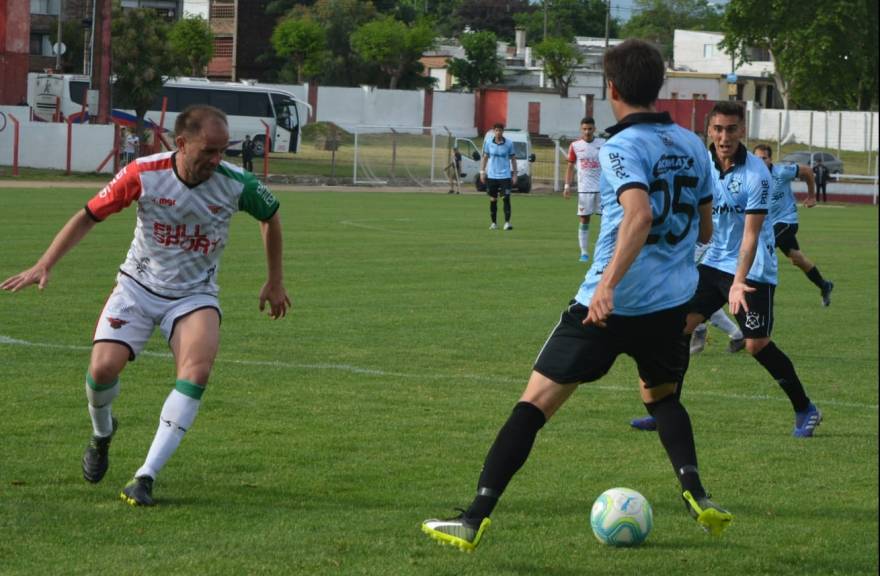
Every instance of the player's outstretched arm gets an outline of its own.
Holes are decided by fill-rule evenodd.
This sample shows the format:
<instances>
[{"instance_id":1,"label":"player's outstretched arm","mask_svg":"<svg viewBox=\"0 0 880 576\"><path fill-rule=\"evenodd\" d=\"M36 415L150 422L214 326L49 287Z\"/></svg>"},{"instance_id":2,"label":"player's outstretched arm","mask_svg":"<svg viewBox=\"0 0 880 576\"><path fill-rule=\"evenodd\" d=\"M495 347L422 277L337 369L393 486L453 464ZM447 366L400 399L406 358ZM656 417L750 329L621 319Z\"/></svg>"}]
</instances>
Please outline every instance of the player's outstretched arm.
<instances>
[{"instance_id":1,"label":"player's outstretched arm","mask_svg":"<svg viewBox=\"0 0 880 576\"><path fill-rule=\"evenodd\" d=\"M269 315L273 320L286 316L287 311L292 305L283 284L283 277L282 256L283 248L282 233L279 215L277 211L270 220L259 223L266 253L268 269L268 279L260 291L259 300L259 310L264 312L267 301L270 307Z\"/></svg>"},{"instance_id":2,"label":"player's outstretched arm","mask_svg":"<svg viewBox=\"0 0 880 576\"><path fill-rule=\"evenodd\" d=\"M40 258L34 266L5 280L0 285L0 289L15 292L33 284L37 284L39 289L43 290L48 282L51 270L58 261L84 238L96 223L83 209L75 214L57 234L47 250Z\"/></svg>"}]
</instances>

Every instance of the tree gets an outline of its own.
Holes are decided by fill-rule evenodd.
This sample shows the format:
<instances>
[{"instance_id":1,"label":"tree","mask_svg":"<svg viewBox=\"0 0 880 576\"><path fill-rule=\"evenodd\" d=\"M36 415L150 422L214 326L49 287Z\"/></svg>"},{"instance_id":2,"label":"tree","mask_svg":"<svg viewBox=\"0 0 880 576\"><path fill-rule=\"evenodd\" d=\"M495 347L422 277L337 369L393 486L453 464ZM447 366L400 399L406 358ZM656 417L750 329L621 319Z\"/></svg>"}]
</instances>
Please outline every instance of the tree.
<instances>
[{"instance_id":1,"label":"tree","mask_svg":"<svg viewBox=\"0 0 880 576\"><path fill-rule=\"evenodd\" d=\"M278 54L285 57L289 57L296 69L296 83L303 83L305 79L319 76L322 71L322 67L329 57L327 46L326 34L323 27L308 16L300 19L288 18L281 21L276 27L271 38L272 44Z\"/></svg>"},{"instance_id":2,"label":"tree","mask_svg":"<svg viewBox=\"0 0 880 576\"><path fill-rule=\"evenodd\" d=\"M328 48L332 55L322 76L323 81L337 85L358 85L364 77L358 64L358 59L351 46L350 37L359 26L375 18L376 9L370 0L317 0L310 12L314 18L326 31Z\"/></svg>"},{"instance_id":3,"label":"tree","mask_svg":"<svg viewBox=\"0 0 880 576\"><path fill-rule=\"evenodd\" d=\"M722 23L725 39L721 44L740 63L750 61L753 48L767 49L774 66L774 79L785 109L796 105L821 109L844 108L868 108L876 98L878 82L877 61L877 3L860 0L837 0L833 3L813 0L738 0L728 5Z\"/></svg>"},{"instance_id":4,"label":"tree","mask_svg":"<svg viewBox=\"0 0 880 576\"><path fill-rule=\"evenodd\" d=\"M433 31L427 22L421 22L413 26L409 26L391 17L385 16L367 23L358 28L351 38L352 47L362 60L376 64L389 79L389 89L396 89L400 79L407 70L422 66L418 61L424 52L434 45Z\"/></svg>"},{"instance_id":5,"label":"tree","mask_svg":"<svg viewBox=\"0 0 880 576\"><path fill-rule=\"evenodd\" d=\"M523 12L528 12L532 10L527 0L469 0L459 4L454 13L457 29L463 31L467 27L473 31L491 31L499 38L509 41L513 41L515 28L514 15Z\"/></svg>"},{"instance_id":6,"label":"tree","mask_svg":"<svg viewBox=\"0 0 880 576\"><path fill-rule=\"evenodd\" d=\"M464 34L460 37L460 41L465 51L466 59L455 58L449 63L448 70L456 79L458 85L472 91L492 83L498 82L502 79L503 71L496 50L497 39L494 33L486 31Z\"/></svg>"},{"instance_id":7,"label":"tree","mask_svg":"<svg viewBox=\"0 0 880 576\"><path fill-rule=\"evenodd\" d=\"M182 61L180 68L189 68L191 76L204 76L205 68L213 56L213 34L207 21L200 15L187 16L179 20L172 26L169 36L172 49Z\"/></svg>"},{"instance_id":8,"label":"tree","mask_svg":"<svg viewBox=\"0 0 880 576\"><path fill-rule=\"evenodd\" d=\"M179 72L178 59L169 44L169 26L150 9L132 9L123 11L119 2L115 2L112 18L112 52L115 80L113 94L114 106L134 109L137 117L136 125L137 135L142 136L144 132L144 119L146 112L159 94L166 78L175 75Z\"/></svg>"},{"instance_id":9,"label":"tree","mask_svg":"<svg viewBox=\"0 0 880 576\"><path fill-rule=\"evenodd\" d=\"M675 29L702 31L717 31L720 27L721 14L706 0L637 0L637 13L621 27L622 38L638 38L657 44L666 62L672 62L674 33Z\"/></svg>"},{"instance_id":10,"label":"tree","mask_svg":"<svg viewBox=\"0 0 880 576\"><path fill-rule=\"evenodd\" d=\"M516 14L514 18L517 26L526 30L526 37L536 42L544 39L544 15L546 2L547 24L547 36L568 39L578 36L605 37L605 19L607 7L605 0L542 0L535 4L533 10ZM609 33L611 37L616 37L618 33L618 23L613 18L610 22Z\"/></svg>"},{"instance_id":11,"label":"tree","mask_svg":"<svg viewBox=\"0 0 880 576\"><path fill-rule=\"evenodd\" d=\"M548 78L552 81L562 97L568 97L568 89L574 73L574 68L583 61L583 56L571 43L564 39L551 37L544 40L535 46L534 51L536 57L542 60L543 69Z\"/></svg>"}]
</instances>

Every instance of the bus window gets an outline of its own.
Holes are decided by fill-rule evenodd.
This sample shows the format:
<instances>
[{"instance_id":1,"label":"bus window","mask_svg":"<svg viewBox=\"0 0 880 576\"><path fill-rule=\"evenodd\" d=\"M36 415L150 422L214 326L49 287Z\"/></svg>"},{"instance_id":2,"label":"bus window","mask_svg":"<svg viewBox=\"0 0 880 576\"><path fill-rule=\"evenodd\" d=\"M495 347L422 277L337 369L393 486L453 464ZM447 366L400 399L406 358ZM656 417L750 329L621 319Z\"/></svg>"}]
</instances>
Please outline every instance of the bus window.
<instances>
[{"instance_id":1,"label":"bus window","mask_svg":"<svg viewBox=\"0 0 880 576\"><path fill-rule=\"evenodd\" d=\"M299 125L299 119L298 112L295 101L284 95L272 93L272 98L275 109L275 115L278 125L288 130L292 131L298 129Z\"/></svg>"},{"instance_id":2,"label":"bus window","mask_svg":"<svg viewBox=\"0 0 880 576\"><path fill-rule=\"evenodd\" d=\"M154 100L151 106L151 110L161 111L162 107L163 98L167 98L166 111L169 112L177 112L181 110L177 106L177 99L176 97L178 89L174 87L164 86L163 87L160 93Z\"/></svg>"},{"instance_id":3,"label":"bus window","mask_svg":"<svg viewBox=\"0 0 880 576\"><path fill-rule=\"evenodd\" d=\"M73 102L79 105L84 105L86 98L86 94L89 87L89 83L85 81L75 81L71 80L69 84L70 96Z\"/></svg>"},{"instance_id":4,"label":"bus window","mask_svg":"<svg viewBox=\"0 0 880 576\"><path fill-rule=\"evenodd\" d=\"M190 105L199 104L204 104L208 103L210 93L203 90L191 88L177 88L177 105L181 111Z\"/></svg>"},{"instance_id":5,"label":"bus window","mask_svg":"<svg viewBox=\"0 0 880 576\"><path fill-rule=\"evenodd\" d=\"M219 109L223 111L228 115L240 115L239 106L239 93L232 91L211 91L210 96L209 103Z\"/></svg>"},{"instance_id":6,"label":"bus window","mask_svg":"<svg viewBox=\"0 0 880 576\"><path fill-rule=\"evenodd\" d=\"M273 117L270 101L267 93L261 92L255 92L251 93L245 92L239 93L239 114L245 116L265 118L269 118Z\"/></svg>"}]
</instances>

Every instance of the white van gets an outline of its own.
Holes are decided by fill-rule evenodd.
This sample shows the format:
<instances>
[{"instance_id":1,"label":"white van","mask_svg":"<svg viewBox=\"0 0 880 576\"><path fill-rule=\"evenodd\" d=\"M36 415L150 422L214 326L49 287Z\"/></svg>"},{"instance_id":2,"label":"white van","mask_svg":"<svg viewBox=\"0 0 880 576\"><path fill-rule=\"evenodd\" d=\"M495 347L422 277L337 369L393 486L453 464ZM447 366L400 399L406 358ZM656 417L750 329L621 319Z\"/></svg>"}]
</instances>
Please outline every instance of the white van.
<instances>
[{"instance_id":1,"label":"white van","mask_svg":"<svg viewBox=\"0 0 880 576\"><path fill-rule=\"evenodd\" d=\"M517 161L517 182L512 190L527 194L531 188L530 165L537 158L531 151L531 144L528 132L512 129L505 129L504 137L512 141ZM478 148L471 139L464 138L456 138L455 143L462 155L461 166L461 177L463 182L473 181L477 191L485 192L485 187L480 181L479 176L482 153L482 147ZM491 129L484 136L484 140L494 138L494 133Z\"/></svg>"}]
</instances>

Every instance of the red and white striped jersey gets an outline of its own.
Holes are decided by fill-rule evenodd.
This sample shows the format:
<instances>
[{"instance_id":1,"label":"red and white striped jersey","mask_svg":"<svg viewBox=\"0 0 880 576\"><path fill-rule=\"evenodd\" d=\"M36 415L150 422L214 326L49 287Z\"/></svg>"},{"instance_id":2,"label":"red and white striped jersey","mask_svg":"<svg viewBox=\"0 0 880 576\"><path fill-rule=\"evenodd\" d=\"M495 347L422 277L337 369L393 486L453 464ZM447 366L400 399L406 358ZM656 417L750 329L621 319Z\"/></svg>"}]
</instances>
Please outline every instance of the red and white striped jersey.
<instances>
[{"instance_id":1,"label":"red and white striped jersey","mask_svg":"<svg viewBox=\"0 0 880 576\"><path fill-rule=\"evenodd\" d=\"M229 221L235 212L243 210L262 221L270 219L279 207L278 201L266 187L251 174L230 163L222 162L209 179L191 188L177 176L173 152L168 152L138 159L121 170L108 185L86 204L86 212L98 222L138 201L137 222L132 243L120 270L158 295L175 298L202 293L217 295L219 288L216 281L220 258L228 240Z\"/></svg>"},{"instance_id":2,"label":"red and white striped jersey","mask_svg":"<svg viewBox=\"0 0 880 576\"><path fill-rule=\"evenodd\" d=\"M582 138L571 143L569 148L568 161L576 164L578 179L578 193L584 193L588 192L598 193L600 188L599 184L600 180L601 168L599 160L599 151L606 140L595 137L592 141L588 142Z\"/></svg>"}]
</instances>

